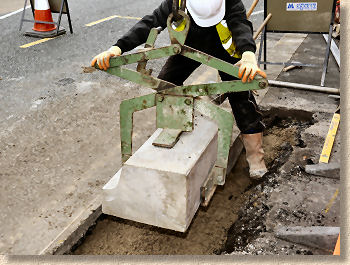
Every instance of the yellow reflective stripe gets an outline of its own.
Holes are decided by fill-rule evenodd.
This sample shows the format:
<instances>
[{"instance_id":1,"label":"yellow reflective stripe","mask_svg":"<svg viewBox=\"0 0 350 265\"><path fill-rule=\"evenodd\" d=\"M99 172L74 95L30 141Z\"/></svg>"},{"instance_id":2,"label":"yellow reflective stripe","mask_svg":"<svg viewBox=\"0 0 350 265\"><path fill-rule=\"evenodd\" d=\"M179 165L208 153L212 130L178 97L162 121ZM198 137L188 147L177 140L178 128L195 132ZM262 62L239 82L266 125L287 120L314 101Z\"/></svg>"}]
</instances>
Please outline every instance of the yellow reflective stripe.
<instances>
[{"instance_id":1,"label":"yellow reflective stripe","mask_svg":"<svg viewBox=\"0 0 350 265\"><path fill-rule=\"evenodd\" d=\"M237 53L235 53L236 49L236 47L232 39L232 34L230 30L228 28L225 19L218 24L216 26L217 31L222 44L223 44L223 46L231 40L232 42L229 48L226 48L224 47L228 53L232 56L236 58L241 58L241 56Z\"/></svg>"},{"instance_id":2,"label":"yellow reflective stripe","mask_svg":"<svg viewBox=\"0 0 350 265\"><path fill-rule=\"evenodd\" d=\"M181 24L174 29L179 32L180 32L184 30L186 25L185 20L184 20L180 23ZM181 0L179 0L179 9L181 6Z\"/></svg>"},{"instance_id":3,"label":"yellow reflective stripe","mask_svg":"<svg viewBox=\"0 0 350 265\"><path fill-rule=\"evenodd\" d=\"M227 43L232 37L232 35L229 29L220 23L216 25L216 28L221 41L223 44Z\"/></svg>"},{"instance_id":4,"label":"yellow reflective stripe","mask_svg":"<svg viewBox=\"0 0 350 265\"><path fill-rule=\"evenodd\" d=\"M179 31L179 32L184 30L186 25L185 20L183 20L178 27L177 26L175 30L178 31Z\"/></svg>"},{"instance_id":5,"label":"yellow reflective stripe","mask_svg":"<svg viewBox=\"0 0 350 265\"><path fill-rule=\"evenodd\" d=\"M232 56L236 58L241 58L241 55L236 52L236 47L232 39L232 34L230 30L228 29L227 24L225 20L223 20L215 26L218 33L220 40L223 45L227 43L231 40L232 40L232 42L229 48L226 48L224 47L227 52ZM183 31L186 25L185 20L183 20L178 27L175 28L176 31ZM179 0L179 9L181 6L181 0Z\"/></svg>"}]
</instances>

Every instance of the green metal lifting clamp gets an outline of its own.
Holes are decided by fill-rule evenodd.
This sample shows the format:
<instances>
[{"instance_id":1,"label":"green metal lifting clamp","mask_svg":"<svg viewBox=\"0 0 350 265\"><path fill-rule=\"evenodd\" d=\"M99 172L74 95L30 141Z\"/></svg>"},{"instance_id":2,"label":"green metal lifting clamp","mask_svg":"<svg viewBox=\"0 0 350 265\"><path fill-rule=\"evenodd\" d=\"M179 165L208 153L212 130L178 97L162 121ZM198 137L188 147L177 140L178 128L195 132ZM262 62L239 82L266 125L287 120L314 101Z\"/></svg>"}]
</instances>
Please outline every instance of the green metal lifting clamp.
<instances>
[{"instance_id":1,"label":"green metal lifting clamp","mask_svg":"<svg viewBox=\"0 0 350 265\"><path fill-rule=\"evenodd\" d=\"M123 164L132 154L132 147L133 113L138 111L156 106L156 122L157 128L163 128L162 132L152 144L168 148L173 148L182 131L189 132L194 129L194 114L195 110L210 118L218 124L218 150L217 159L210 179L213 185L224 185L234 119L231 113L209 102L199 99L203 96L262 89L266 88L268 84L266 79L257 76L251 83L243 83L239 80L216 83L183 86L179 86L151 76L152 70L146 70L147 60L158 59L179 54L233 76L238 77L238 67L192 48L184 45L190 26L190 20L187 14L182 10L177 10L178 15L184 19L186 24L182 31L178 31L172 27L174 15L170 14L167 20L167 27L170 37L171 45L159 48L154 48L154 43L162 28L155 28L151 30L145 45L145 49L136 53L129 54L111 58L108 73L153 89L155 93L122 101L120 108L121 151ZM137 72L121 66L138 62Z\"/></svg>"}]
</instances>

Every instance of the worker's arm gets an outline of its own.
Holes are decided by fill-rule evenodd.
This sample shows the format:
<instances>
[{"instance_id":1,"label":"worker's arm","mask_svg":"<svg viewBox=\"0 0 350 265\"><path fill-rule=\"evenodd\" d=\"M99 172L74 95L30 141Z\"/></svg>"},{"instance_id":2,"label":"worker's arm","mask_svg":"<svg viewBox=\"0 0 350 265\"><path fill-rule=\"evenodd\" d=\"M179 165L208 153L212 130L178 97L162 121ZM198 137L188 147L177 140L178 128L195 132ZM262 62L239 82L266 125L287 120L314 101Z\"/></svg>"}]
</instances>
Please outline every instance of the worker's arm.
<instances>
[{"instance_id":1,"label":"worker's arm","mask_svg":"<svg viewBox=\"0 0 350 265\"><path fill-rule=\"evenodd\" d=\"M152 28L161 27L164 29L166 27L167 19L169 15L172 11L172 0L164 0L158 8L154 10L152 15L148 15L144 17L126 33L123 37L118 40L116 44L109 49L95 56L91 62L91 66L93 66L97 63L100 69L108 70L109 66L109 61L111 57L118 56L125 52L129 51L142 44L146 42L149 33Z\"/></svg>"},{"instance_id":2,"label":"worker's arm","mask_svg":"<svg viewBox=\"0 0 350 265\"><path fill-rule=\"evenodd\" d=\"M167 24L167 19L169 15L172 11L172 0L164 0L157 9L155 9L151 15L146 15L127 32L124 36L119 39L115 45L116 46L120 47L123 52L129 51L142 44L146 42L148 36L151 29L158 27L166 28Z\"/></svg>"},{"instance_id":3,"label":"worker's arm","mask_svg":"<svg viewBox=\"0 0 350 265\"><path fill-rule=\"evenodd\" d=\"M246 51L250 51L255 53L256 49L255 42L253 38L253 27L251 22L247 19L246 15L246 11L244 6L241 0L226 0L226 10L225 17L228 27L232 34L233 40L236 46L237 51L242 54Z\"/></svg>"},{"instance_id":4,"label":"worker's arm","mask_svg":"<svg viewBox=\"0 0 350 265\"><path fill-rule=\"evenodd\" d=\"M227 23L228 27L232 33L232 37L234 42L236 46L237 51L242 55L242 59L239 63L240 66L238 76L244 84L246 81L251 82L257 74L258 74L266 79L266 74L258 67L255 56L256 47L255 42L253 38L253 30L252 23L247 19L246 15L246 11L243 4L241 0L226 0L226 11L225 16Z\"/></svg>"}]
</instances>

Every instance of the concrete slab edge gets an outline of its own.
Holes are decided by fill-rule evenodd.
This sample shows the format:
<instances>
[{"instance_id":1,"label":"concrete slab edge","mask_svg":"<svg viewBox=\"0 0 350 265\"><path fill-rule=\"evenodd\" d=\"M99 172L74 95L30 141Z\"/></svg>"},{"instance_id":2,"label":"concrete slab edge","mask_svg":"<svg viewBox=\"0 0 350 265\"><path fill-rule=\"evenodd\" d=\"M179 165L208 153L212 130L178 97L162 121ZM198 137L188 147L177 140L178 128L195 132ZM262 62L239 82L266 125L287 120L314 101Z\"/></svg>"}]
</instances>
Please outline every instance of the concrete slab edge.
<instances>
[{"instance_id":1,"label":"concrete slab edge","mask_svg":"<svg viewBox=\"0 0 350 265\"><path fill-rule=\"evenodd\" d=\"M282 227L278 229L275 233L275 237L288 242L322 250L332 253L333 250L340 232L340 227L323 227L319 226L307 227L296 226L294 227Z\"/></svg>"},{"instance_id":2,"label":"concrete slab edge","mask_svg":"<svg viewBox=\"0 0 350 265\"><path fill-rule=\"evenodd\" d=\"M313 175L335 179L340 179L340 163L336 162L331 162L333 163L322 163L310 165L306 165L305 170L305 172Z\"/></svg>"},{"instance_id":3,"label":"concrete slab edge","mask_svg":"<svg viewBox=\"0 0 350 265\"><path fill-rule=\"evenodd\" d=\"M60 255L68 253L75 244L84 236L87 231L95 222L102 213L102 197L98 196L88 205L86 209L81 212L58 236L39 253L39 255Z\"/></svg>"}]
</instances>

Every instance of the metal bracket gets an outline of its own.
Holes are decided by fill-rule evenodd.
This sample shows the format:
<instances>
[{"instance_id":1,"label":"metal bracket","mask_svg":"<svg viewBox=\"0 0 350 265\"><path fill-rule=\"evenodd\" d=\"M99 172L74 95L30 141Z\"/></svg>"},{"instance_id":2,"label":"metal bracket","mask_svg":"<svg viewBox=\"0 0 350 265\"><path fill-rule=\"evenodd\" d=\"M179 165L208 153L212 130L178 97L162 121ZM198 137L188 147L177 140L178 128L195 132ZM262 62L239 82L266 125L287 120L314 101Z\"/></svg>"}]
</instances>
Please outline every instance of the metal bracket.
<instances>
[{"instance_id":1,"label":"metal bracket","mask_svg":"<svg viewBox=\"0 0 350 265\"><path fill-rule=\"evenodd\" d=\"M132 156L132 142L133 120L133 112L138 111L145 109L155 106L155 93L143 96L122 101L120 105L120 133L121 143L122 163L126 162L128 158Z\"/></svg>"},{"instance_id":2,"label":"metal bracket","mask_svg":"<svg viewBox=\"0 0 350 265\"><path fill-rule=\"evenodd\" d=\"M222 179L223 173L226 171L221 168L214 166L209 174L207 179L205 180L200 189L201 205L205 207L207 207L216 189L217 185L222 185L224 184L220 184Z\"/></svg>"},{"instance_id":3,"label":"metal bracket","mask_svg":"<svg viewBox=\"0 0 350 265\"><path fill-rule=\"evenodd\" d=\"M144 52L147 50L152 50L154 47L155 42L158 35L162 30L161 26L157 28L152 28L150 32L147 40L145 44L145 50L141 51ZM147 75L151 75L153 70L153 69L146 70L146 66L148 61L148 59L143 59L141 60L140 60L137 66L137 71L143 74Z\"/></svg>"},{"instance_id":4,"label":"metal bracket","mask_svg":"<svg viewBox=\"0 0 350 265\"><path fill-rule=\"evenodd\" d=\"M213 167L207 179L205 180L200 189L200 193L201 203L202 206L207 207L212 197L213 196L217 186L215 183L215 167Z\"/></svg>"},{"instance_id":5,"label":"metal bracket","mask_svg":"<svg viewBox=\"0 0 350 265\"><path fill-rule=\"evenodd\" d=\"M188 15L183 11L179 10L178 13L181 17L182 16L185 21L185 27L182 31L178 31L174 29L173 30L172 23L174 19L174 15L171 13L168 18L167 21L167 28L169 33L170 39L172 44L177 44L184 45L189 29L190 25L190 19Z\"/></svg>"},{"instance_id":6,"label":"metal bracket","mask_svg":"<svg viewBox=\"0 0 350 265\"><path fill-rule=\"evenodd\" d=\"M152 144L155 146L166 148L170 148L174 147L174 146L178 140L182 131L181 129L174 129L164 128L163 130L158 137L154 140Z\"/></svg>"},{"instance_id":7,"label":"metal bracket","mask_svg":"<svg viewBox=\"0 0 350 265\"><path fill-rule=\"evenodd\" d=\"M195 109L204 115L208 117L217 123L218 127L218 151L216 163L215 165L220 168L225 169L227 168L228 158L231 141L233 125L234 121L233 115L225 110L209 102L201 100L195 100ZM222 173L223 175L222 179L217 184L223 185L225 181L225 173Z\"/></svg>"},{"instance_id":8,"label":"metal bracket","mask_svg":"<svg viewBox=\"0 0 350 265\"><path fill-rule=\"evenodd\" d=\"M188 97L156 94L156 118L157 128L179 129L183 131L189 132L193 130L194 122L193 123L194 117L194 97Z\"/></svg>"}]
</instances>

